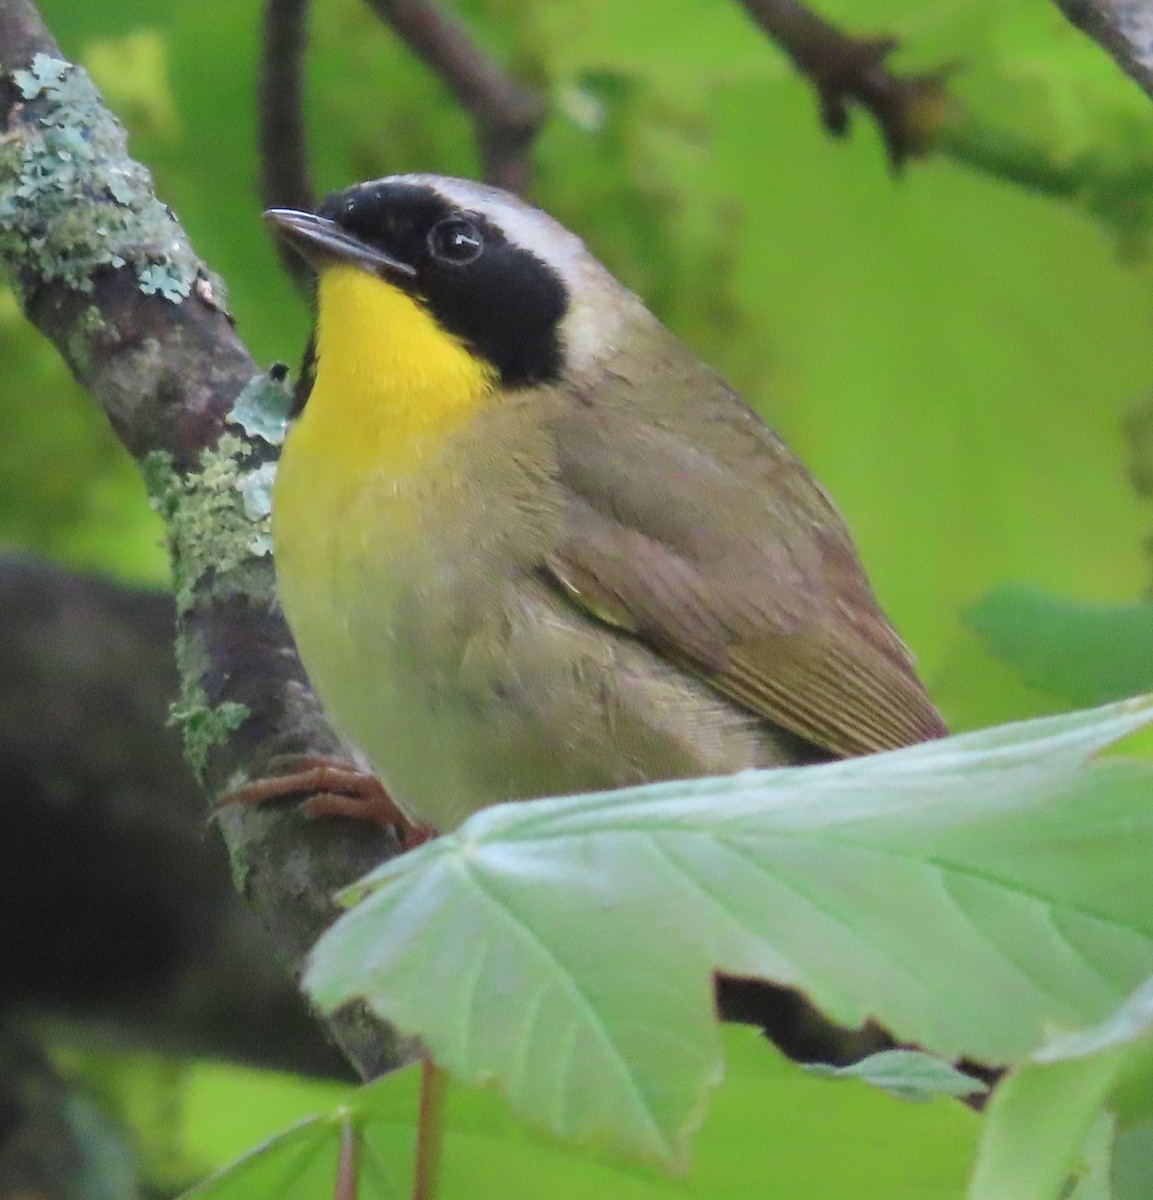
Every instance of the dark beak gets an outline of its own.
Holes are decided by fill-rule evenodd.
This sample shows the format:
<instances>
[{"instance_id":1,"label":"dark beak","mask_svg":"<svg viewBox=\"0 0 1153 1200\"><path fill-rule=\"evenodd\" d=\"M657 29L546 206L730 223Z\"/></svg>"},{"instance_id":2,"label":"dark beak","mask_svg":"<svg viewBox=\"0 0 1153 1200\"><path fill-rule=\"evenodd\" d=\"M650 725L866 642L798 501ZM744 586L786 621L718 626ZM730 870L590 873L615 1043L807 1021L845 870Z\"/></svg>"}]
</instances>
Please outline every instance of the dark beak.
<instances>
[{"instance_id":1,"label":"dark beak","mask_svg":"<svg viewBox=\"0 0 1153 1200\"><path fill-rule=\"evenodd\" d=\"M352 236L334 221L308 212L290 209L274 208L263 212L264 220L315 268L335 262L343 262L381 276L394 283L402 284L416 276L415 268Z\"/></svg>"}]
</instances>

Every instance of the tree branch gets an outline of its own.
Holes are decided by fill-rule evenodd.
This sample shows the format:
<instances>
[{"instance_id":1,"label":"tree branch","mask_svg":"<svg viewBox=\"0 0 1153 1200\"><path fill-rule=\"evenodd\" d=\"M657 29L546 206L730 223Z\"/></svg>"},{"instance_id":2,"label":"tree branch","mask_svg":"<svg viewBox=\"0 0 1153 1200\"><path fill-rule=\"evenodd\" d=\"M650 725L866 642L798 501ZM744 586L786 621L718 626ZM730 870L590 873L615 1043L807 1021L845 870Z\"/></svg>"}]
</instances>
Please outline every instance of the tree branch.
<instances>
[{"instance_id":1,"label":"tree branch","mask_svg":"<svg viewBox=\"0 0 1153 1200\"><path fill-rule=\"evenodd\" d=\"M1103 47L1126 73L1153 98L1153 12L1147 0L1055 0L1056 4L1070 21Z\"/></svg>"},{"instance_id":2,"label":"tree branch","mask_svg":"<svg viewBox=\"0 0 1153 1200\"><path fill-rule=\"evenodd\" d=\"M237 396L258 373L221 306L220 289L200 264L175 218L154 196L147 171L127 156L125 136L82 70L66 63L30 0L0 0L0 257L14 271L25 313L57 347L74 375L106 412L122 441L143 464L168 522L177 589L178 639L186 743L212 792L266 771L270 757L283 752L333 753L340 745L320 714L275 604L272 567L246 511L241 483L273 450L228 423ZM295 968L335 912L331 894L397 849L392 839L350 822L308 822L294 810L226 811L220 817L238 886L271 929L276 947ZM352 1012L333 1022L333 1032L362 1075L374 1075L397 1062L398 1048L391 1030ZM69 131L68 156L60 156L62 131Z\"/></svg>"},{"instance_id":3,"label":"tree branch","mask_svg":"<svg viewBox=\"0 0 1153 1200\"><path fill-rule=\"evenodd\" d=\"M304 67L308 37L309 0L267 0L264 14L257 105L257 132L262 207L288 207L310 210L315 206L315 194L309 169L304 113ZM280 260L294 282L303 290L311 287L311 274L303 260L280 239L275 239Z\"/></svg>"},{"instance_id":4,"label":"tree branch","mask_svg":"<svg viewBox=\"0 0 1153 1200\"><path fill-rule=\"evenodd\" d=\"M886 58L899 44L893 37L853 38L796 0L741 0L743 7L756 24L787 54L799 71L810 79L818 95L823 125L832 136L843 137L849 130L849 105L853 101L871 112L879 125L892 167L899 168L907 158L928 153L947 102L943 72L901 76L885 67Z\"/></svg>"},{"instance_id":5,"label":"tree branch","mask_svg":"<svg viewBox=\"0 0 1153 1200\"><path fill-rule=\"evenodd\" d=\"M1102 47L1116 63L1153 99L1153 10L1147 0L1054 0L1069 21ZM1128 447L1128 470L1135 491L1146 500L1153 498L1153 397L1146 396L1132 406L1122 422ZM1153 538L1147 538L1146 553L1153 557ZM1153 594L1153 587L1146 593Z\"/></svg>"},{"instance_id":6,"label":"tree branch","mask_svg":"<svg viewBox=\"0 0 1153 1200\"><path fill-rule=\"evenodd\" d=\"M547 115L547 103L542 93L512 78L498 63L483 52L464 31L429 0L367 0L371 7L401 38L412 52L438 75L473 119L485 182L524 195L530 182L530 148Z\"/></svg>"}]
</instances>

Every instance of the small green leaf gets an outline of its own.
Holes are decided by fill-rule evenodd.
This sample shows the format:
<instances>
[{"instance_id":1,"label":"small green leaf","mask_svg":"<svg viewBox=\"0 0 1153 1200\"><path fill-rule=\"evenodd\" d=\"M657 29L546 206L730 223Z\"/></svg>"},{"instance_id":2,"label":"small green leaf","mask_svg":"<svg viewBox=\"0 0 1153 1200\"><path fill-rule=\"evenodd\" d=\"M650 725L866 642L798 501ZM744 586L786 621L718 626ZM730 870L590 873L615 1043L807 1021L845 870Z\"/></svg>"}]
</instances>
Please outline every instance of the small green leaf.
<instances>
[{"instance_id":1,"label":"small green leaf","mask_svg":"<svg viewBox=\"0 0 1153 1200\"><path fill-rule=\"evenodd\" d=\"M458 830L378 869L347 895L363 901L327 932L314 951L305 986L328 1011L357 996L427 1044L438 1061L465 1083L497 1082L518 1114L570 1139L597 1139L646 1158L678 1164L722 1068L710 981L714 970L797 986L838 1023L854 1027L872 1016L898 1036L945 1057L1009 1064L1033 1054L1053 1028L1084 1028L1108 1018L1153 971L1153 890L1147 886L1153 851L1153 768L1096 753L1151 720L1144 701L1033 721L846 762L500 806L477 813Z\"/></svg>"},{"instance_id":2,"label":"small green leaf","mask_svg":"<svg viewBox=\"0 0 1153 1200\"><path fill-rule=\"evenodd\" d=\"M1116 1200L1146 1200L1153 1195L1153 1117L1122 1131L1118 1137L1114 1152L1113 1180Z\"/></svg>"},{"instance_id":3,"label":"small green leaf","mask_svg":"<svg viewBox=\"0 0 1153 1200\"><path fill-rule=\"evenodd\" d=\"M1101 1136L1097 1126L1104 1101L1125 1062L1126 1051L1117 1049L1106 1053L1065 1062L1026 1065L998 1084L988 1110L968 1200L1061 1200L1070 1179L1100 1174Z\"/></svg>"},{"instance_id":4,"label":"small green leaf","mask_svg":"<svg viewBox=\"0 0 1153 1200\"><path fill-rule=\"evenodd\" d=\"M980 1125L974 1112L946 1101L913 1106L851 1081L834 1086L797 1068L750 1028L728 1026L722 1030L727 1065L724 1080L699 1135L690 1177L671 1181L664 1173L605 1154L581 1152L527 1128L492 1091L449 1086L439 1200L588 1200L731 1200L735 1197L786 1196L791 1200L822 1200L851 1195L857 1200L889 1200L896 1195L939 1200L961 1200ZM342 1123L351 1119L360 1132L360 1200L406 1200L411 1192L419 1070L411 1067L346 1093L332 1109L219 1171L189 1194L185 1200L270 1200L273 1195L312 1200L332 1195Z\"/></svg>"},{"instance_id":5,"label":"small green leaf","mask_svg":"<svg viewBox=\"0 0 1153 1200\"><path fill-rule=\"evenodd\" d=\"M1052 1062L1083 1057L1136 1041L1146 1036L1153 1027L1153 978L1143 984L1113 1013L1097 1026L1086 1030L1062 1033L1052 1036L1034 1056L1037 1062Z\"/></svg>"},{"instance_id":6,"label":"small green leaf","mask_svg":"<svg viewBox=\"0 0 1153 1200\"><path fill-rule=\"evenodd\" d=\"M927 1101L941 1095L960 1098L985 1093L988 1089L983 1082L959 1070L946 1060L920 1051L896 1049L878 1052L848 1066L836 1067L821 1063L810 1063L804 1068L814 1075L835 1079L855 1078L888 1092L898 1098L911 1101Z\"/></svg>"},{"instance_id":7,"label":"small green leaf","mask_svg":"<svg viewBox=\"0 0 1153 1200\"><path fill-rule=\"evenodd\" d=\"M312 1117L272 1138L220 1172L216 1173L185 1194L182 1200L309 1200L331 1193L337 1165L338 1145L334 1123L330 1118Z\"/></svg>"},{"instance_id":8,"label":"small green leaf","mask_svg":"<svg viewBox=\"0 0 1153 1200\"><path fill-rule=\"evenodd\" d=\"M965 620L985 640L993 656L1017 669L1028 686L1078 705L1102 704L1153 689L1153 603L1144 602L1112 605L1093 604L1067 599L1033 587L1016 586L997 589L965 613Z\"/></svg>"},{"instance_id":9,"label":"small green leaf","mask_svg":"<svg viewBox=\"0 0 1153 1200\"><path fill-rule=\"evenodd\" d=\"M1113 1158L1117 1135L1117 1121L1114 1115L1107 1111L1100 1111L1092 1124L1082 1144L1080 1169L1074 1173L1072 1190L1067 1193L1069 1200L1114 1200L1112 1184Z\"/></svg>"}]
</instances>

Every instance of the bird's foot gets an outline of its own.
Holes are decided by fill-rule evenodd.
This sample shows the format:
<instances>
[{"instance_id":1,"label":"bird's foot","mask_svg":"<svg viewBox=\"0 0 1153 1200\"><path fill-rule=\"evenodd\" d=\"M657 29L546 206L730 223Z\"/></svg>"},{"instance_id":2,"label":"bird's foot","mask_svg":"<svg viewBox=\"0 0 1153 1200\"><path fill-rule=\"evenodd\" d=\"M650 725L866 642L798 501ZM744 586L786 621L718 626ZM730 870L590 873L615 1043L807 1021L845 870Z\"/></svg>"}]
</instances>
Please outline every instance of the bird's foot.
<instances>
[{"instance_id":1,"label":"bird's foot","mask_svg":"<svg viewBox=\"0 0 1153 1200\"><path fill-rule=\"evenodd\" d=\"M271 759L270 768L274 773L227 794L219 800L217 808L233 804L256 805L304 796L302 811L310 818L337 817L366 821L380 828L394 831L406 852L435 837L435 831L426 826L412 824L395 804L379 780L373 775L340 758L316 755L286 755Z\"/></svg>"}]
</instances>

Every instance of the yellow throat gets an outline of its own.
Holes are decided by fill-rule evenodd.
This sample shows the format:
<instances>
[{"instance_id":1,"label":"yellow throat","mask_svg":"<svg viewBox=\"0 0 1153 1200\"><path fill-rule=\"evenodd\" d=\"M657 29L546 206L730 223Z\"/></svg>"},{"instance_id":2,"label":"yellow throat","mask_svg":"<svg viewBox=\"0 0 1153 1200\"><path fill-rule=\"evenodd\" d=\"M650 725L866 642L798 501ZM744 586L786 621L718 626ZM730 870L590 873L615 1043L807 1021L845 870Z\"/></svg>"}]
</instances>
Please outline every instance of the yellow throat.
<instances>
[{"instance_id":1,"label":"yellow throat","mask_svg":"<svg viewBox=\"0 0 1153 1200\"><path fill-rule=\"evenodd\" d=\"M408 474L434 455L445 437L465 423L490 395L496 383L496 371L443 329L419 302L384 280L351 266L337 265L322 270L319 279L317 334L317 375L313 390L286 446L286 458L310 457L316 468L348 474Z\"/></svg>"},{"instance_id":2,"label":"yellow throat","mask_svg":"<svg viewBox=\"0 0 1153 1200\"><path fill-rule=\"evenodd\" d=\"M318 300L316 380L303 410L289 431L274 487L273 528L279 596L302 659L315 688L340 727L371 755L406 724L407 693L402 703L388 630L396 591L421 559L425 531L420 520L444 482L437 474L455 469L443 443L482 409L496 385L496 372L441 327L419 303L380 279L352 267L334 266L321 271Z\"/></svg>"},{"instance_id":3,"label":"yellow throat","mask_svg":"<svg viewBox=\"0 0 1153 1200\"><path fill-rule=\"evenodd\" d=\"M414 505L437 488L436 471L449 469L441 460L444 441L481 409L495 386L495 372L443 329L419 303L384 281L352 267L336 266L321 271L318 300L316 380L305 407L290 429L276 475L273 502L273 532L279 595L306 667L322 697L347 726L345 707L358 686L345 668L364 651L345 644L349 614L361 603L382 604L396 557L408 554L419 541Z\"/></svg>"}]
</instances>

